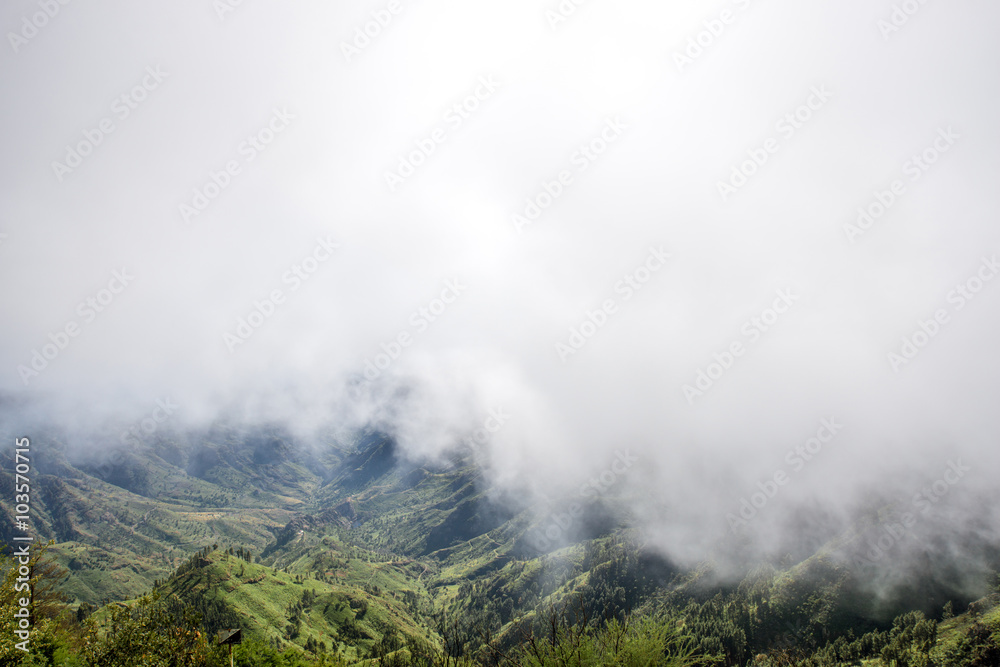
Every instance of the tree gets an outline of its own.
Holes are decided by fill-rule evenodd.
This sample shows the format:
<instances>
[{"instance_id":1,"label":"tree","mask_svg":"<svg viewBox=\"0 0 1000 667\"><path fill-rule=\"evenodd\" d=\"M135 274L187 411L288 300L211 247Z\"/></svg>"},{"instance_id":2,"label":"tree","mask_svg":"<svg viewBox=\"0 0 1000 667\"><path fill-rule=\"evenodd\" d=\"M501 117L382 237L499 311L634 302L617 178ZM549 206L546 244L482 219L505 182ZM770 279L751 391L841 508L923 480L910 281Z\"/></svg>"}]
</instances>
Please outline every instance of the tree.
<instances>
[{"instance_id":1,"label":"tree","mask_svg":"<svg viewBox=\"0 0 1000 667\"><path fill-rule=\"evenodd\" d=\"M209 645L207 638L200 630L200 617L189 609L182 610L179 617L168 609L157 591L139 599L131 607L121 604L111 606L104 621L99 623L93 616L86 621L86 632L81 656L86 665L94 667L192 667L196 665L214 664L221 659L220 649Z\"/></svg>"},{"instance_id":2,"label":"tree","mask_svg":"<svg viewBox=\"0 0 1000 667\"><path fill-rule=\"evenodd\" d=\"M580 666L607 667L624 665L630 667L694 667L714 664L720 657L701 654L692 638L683 632L675 619L667 617L630 617L623 623L614 618L603 629L595 630L591 627L561 622L554 614L551 619L549 637L529 636L526 643L518 649L511 663L528 667Z\"/></svg>"},{"instance_id":3,"label":"tree","mask_svg":"<svg viewBox=\"0 0 1000 667\"><path fill-rule=\"evenodd\" d=\"M0 638L0 665L17 664L26 655L41 655L49 659L57 644L54 634L56 617L65 609L65 597L55 589L66 572L51 559L46 557L46 551L54 543L50 541L47 545L35 544L25 548L27 556L4 554L0 554Z\"/></svg>"},{"instance_id":4,"label":"tree","mask_svg":"<svg viewBox=\"0 0 1000 667\"><path fill-rule=\"evenodd\" d=\"M955 645L949 649L943 663L947 667L986 667L1000 664L1000 625L990 627L977 621L968 627Z\"/></svg>"}]
</instances>

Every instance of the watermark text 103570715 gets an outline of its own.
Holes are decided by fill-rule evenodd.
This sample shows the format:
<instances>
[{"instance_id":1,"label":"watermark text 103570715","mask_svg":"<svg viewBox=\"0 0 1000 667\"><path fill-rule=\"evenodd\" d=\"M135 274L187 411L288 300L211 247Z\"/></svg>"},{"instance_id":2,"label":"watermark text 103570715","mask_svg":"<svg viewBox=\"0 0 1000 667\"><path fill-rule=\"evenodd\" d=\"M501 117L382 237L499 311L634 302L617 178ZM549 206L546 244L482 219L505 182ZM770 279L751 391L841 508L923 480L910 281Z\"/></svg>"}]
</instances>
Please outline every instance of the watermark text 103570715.
<instances>
[{"instance_id":1,"label":"watermark text 103570715","mask_svg":"<svg viewBox=\"0 0 1000 667\"><path fill-rule=\"evenodd\" d=\"M30 476L31 472L30 457L30 439L26 437L15 439L15 448L14 469L15 473L14 502L14 533L12 540L20 543L13 551L14 566L18 568L14 587L15 595L15 622L14 631L20 641L16 645L17 649L27 652L31 626L31 558L30 547L33 537L30 532L30 499L31 495Z\"/></svg>"}]
</instances>

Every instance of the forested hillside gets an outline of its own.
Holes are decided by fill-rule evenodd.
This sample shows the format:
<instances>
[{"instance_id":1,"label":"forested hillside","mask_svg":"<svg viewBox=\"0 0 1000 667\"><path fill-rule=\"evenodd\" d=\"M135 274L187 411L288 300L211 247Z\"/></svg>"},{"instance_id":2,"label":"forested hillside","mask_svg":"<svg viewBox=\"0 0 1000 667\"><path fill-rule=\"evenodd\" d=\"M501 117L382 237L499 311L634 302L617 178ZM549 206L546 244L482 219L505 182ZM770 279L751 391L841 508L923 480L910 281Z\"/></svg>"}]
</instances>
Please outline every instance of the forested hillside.
<instances>
[{"instance_id":1,"label":"forested hillside","mask_svg":"<svg viewBox=\"0 0 1000 667\"><path fill-rule=\"evenodd\" d=\"M982 595L969 597L932 572L906 589L876 596L866 568L836 555L833 542L802 561L750 562L739 576L719 571L711 560L684 568L645 543L611 495L595 500L586 511L616 520L592 522L574 542L541 553L528 538L539 522L531 508L493 495L477 468L458 454L449 462L423 463L403 459L386 435L371 431L329 448L323 456L308 454L285 433L265 430L251 435L221 428L203 436L206 448L193 456L190 440L164 438L109 465L69 461L57 441L49 443L46 467L41 467L38 533L51 541L35 573L48 598L36 598L34 633L27 657L6 642L3 664L61 665L228 665L226 649L215 644L217 631L241 627L245 640L234 652L235 664L528 665L662 664L776 667L780 665L997 665L1000 637L997 581L982 581ZM16 561L7 559L3 613L8 628L14 624ZM4 472L0 484L14 484Z\"/></svg>"}]
</instances>

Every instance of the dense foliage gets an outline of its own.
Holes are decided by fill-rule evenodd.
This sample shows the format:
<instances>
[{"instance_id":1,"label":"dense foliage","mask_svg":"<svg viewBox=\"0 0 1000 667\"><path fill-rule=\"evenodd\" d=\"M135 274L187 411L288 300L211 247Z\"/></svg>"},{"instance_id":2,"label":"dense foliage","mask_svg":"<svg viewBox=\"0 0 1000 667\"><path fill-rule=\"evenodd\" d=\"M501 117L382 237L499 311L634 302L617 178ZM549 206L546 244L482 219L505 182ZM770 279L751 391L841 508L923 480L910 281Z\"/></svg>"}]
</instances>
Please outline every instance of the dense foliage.
<instances>
[{"instance_id":1,"label":"dense foliage","mask_svg":"<svg viewBox=\"0 0 1000 667\"><path fill-rule=\"evenodd\" d=\"M14 647L16 561L5 557L0 602L4 635L0 643L0 665L64 665L76 667L222 667L229 664L228 650L214 642L217 629L245 626L246 640L233 651L234 666L296 667L337 665L534 667L628 665L690 667L836 667L862 664L885 667L995 667L1000 664L1000 608L995 595L955 617L950 603L937 620L917 611L901 614L889 625L857 634L836 617L843 576L819 565L808 577L759 568L734 588L705 587L699 576L681 576L663 562L643 556L636 545L620 538L588 544L580 559L548 570L523 562L462 588L448 608L436 612L425 635L370 616L366 599L333 596L311 587L306 575L286 575L251 563L242 548L200 550L150 593L129 603L113 603L95 611L85 604L72 611L53 590L62 573L37 547L32 555L33 631L28 654ZM261 580L256 568L293 595L284 610L287 625L280 639L266 636L247 624L221 594L237 575L248 581ZM324 614L338 629L323 639L306 630L315 614ZM424 608L414 594L399 596L402 607L417 611ZM371 583L367 592L374 600L391 594ZM940 627L949 626L949 640L942 641Z\"/></svg>"},{"instance_id":2,"label":"dense foliage","mask_svg":"<svg viewBox=\"0 0 1000 667\"><path fill-rule=\"evenodd\" d=\"M217 646L218 630L241 628L245 641L232 650L233 665L280 667L343 665L494 667L566 665L697 665L707 667L911 667L1000 667L1000 595L974 602L956 591L954 572L928 568L913 579L905 598L876 597L865 585L872 577L824 549L773 562L746 564L741 578L715 572L711 563L684 570L638 543L615 512L612 494L590 500L581 517L511 512L518 502L490 503L476 467L459 461L437 466L399 461L391 439L373 432L325 453L322 461L291 446L288 436L277 432L259 438L219 428L190 443L156 440L152 452L133 452L108 469L75 470L58 456L59 442L51 441L51 471L39 466L44 493L38 496L36 533L55 540L47 551L36 544L31 557L30 642L18 648L21 562L0 556L0 665L100 667L229 664L229 648ZM537 536L557 525L568 532L539 552ZM10 489L10 475L0 468L0 486Z\"/></svg>"}]
</instances>

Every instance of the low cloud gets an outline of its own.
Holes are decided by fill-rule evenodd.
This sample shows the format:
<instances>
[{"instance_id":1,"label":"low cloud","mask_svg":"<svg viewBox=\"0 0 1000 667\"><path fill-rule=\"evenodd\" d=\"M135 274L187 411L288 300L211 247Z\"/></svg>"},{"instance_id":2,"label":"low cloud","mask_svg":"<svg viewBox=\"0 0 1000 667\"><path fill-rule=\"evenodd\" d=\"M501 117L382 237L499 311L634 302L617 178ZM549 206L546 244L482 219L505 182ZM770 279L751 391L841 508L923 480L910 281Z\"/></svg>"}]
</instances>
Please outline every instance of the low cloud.
<instances>
[{"instance_id":1,"label":"low cloud","mask_svg":"<svg viewBox=\"0 0 1000 667\"><path fill-rule=\"evenodd\" d=\"M375 425L396 438L406 456L434 461L471 447L494 484L538 505L560 494L571 498L627 451L636 461L608 487L653 544L681 563L721 556L736 516L748 555L807 549L851 527L860 513L890 506L917 516L898 552L982 563L997 534L994 482L1000 288L991 279L1000 245L995 219L996 94L984 84L998 48L989 30L1000 9L928 5L906 16L856 0L824 8L740 1L724 8L589 2L568 15L523 1L488 7L398 2L374 9L244 3L216 10L159 3L156 26L138 8L64 5L39 26L35 3L13 3L0 10L0 23L14 34L0 74L11 98L0 113L6 139L0 196L0 389L13 409L8 434L57 424L80 452L133 443L161 428L201 428L217 420L278 424L322 447L321 434ZM958 460L971 469L924 515L911 498Z\"/></svg>"}]
</instances>

